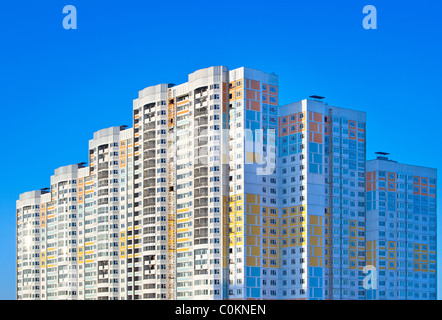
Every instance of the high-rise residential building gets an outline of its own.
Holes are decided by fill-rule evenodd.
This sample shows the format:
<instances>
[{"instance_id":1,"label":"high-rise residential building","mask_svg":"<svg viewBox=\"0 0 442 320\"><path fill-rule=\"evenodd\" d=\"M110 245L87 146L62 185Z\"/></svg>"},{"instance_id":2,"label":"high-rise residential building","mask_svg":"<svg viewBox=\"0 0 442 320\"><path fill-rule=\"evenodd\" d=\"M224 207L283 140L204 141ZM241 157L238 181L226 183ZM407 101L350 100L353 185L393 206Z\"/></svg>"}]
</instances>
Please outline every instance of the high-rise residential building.
<instances>
[{"instance_id":1,"label":"high-rise residential building","mask_svg":"<svg viewBox=\"0 0 442 320\"><path fill-rule=\"evenodd\" d=\"M134 275L134 286L128 293L128 298L159 299L225 299L226 295L228 274L227 263L227 243L226 204L228 192L228 169L227 162L222 163L222 147L228 137L222 135L228 128L228 72L226 67L214 67L190 73L188 82L175 86L163 84L147 88L139 92L139 98L134 101L134 141L135 145L134 172L134 213L136 217L133 223L138 227L140 251L131 262L135 268L140 270L139 275Z\"/></svg>"},{"instance_id":2,"label":"high-rise residential building","mask_svg":"<svg viewBox=\"0 0 442 320\"><path fill-rule=\"evenodd\" d=\"M327 105L319 96L286 105L279 105L279 80L277 75L248 68L229 69L218 66L199 70L189 75L187 82L179 85L161 84L143 89L133 103L133 128L114 127L97 131L89 143L89 162L56 169L49 188L22 194L17 202L17 298L25 299L366 299L366 290L362 287L366 262L366 160L365 112Z\"/></svg>"},{"instance_id":3,"label":"high-rise residential building","mask_svg":"<svg viewBox=\"0 0 442 320\"><path fill-rule=\"evenodd\" d=\"M365 154L366 150L365 135L365 112L331 106L317 100L303 100L303 101L279 107L279 155L278 159L280 178L278 184L280 195L280 230L281 234L280 267L280 298L331 299L365 299L365 294L361 284L363 267L365 266Z\"/></svg>"},{"instance_id":4,"label":"high-rise residential building","mask_svg":"<svg viewBox=\"0 0 442 320\"><path fill-rule=\"evenodd\" d=\"M133 157L133 130L122 127L115 127L97 131L89 144L89 168L83 163L58 168L51 178L51 187L22 194L17 202L17 299L117 299L126 297L126 277L129 282L132 268L126 267L126 251L125 233L133 223L132 219Z\"/></svg>"},{"instance_id":5,"label":"high-rise residential building","mask_svg":"<svg viewBox=\"0 0 442 320\"><path fill-rule=\"evenodd\" d=\"M437 169L399 163L388 159L388 153L378 153L378 158L367 162L367 265L375 267L377 278L376 287L367 291L367 299L398 299L419 300L437 299L437 239L436 183Z\"/></svg>"}]
</instances>

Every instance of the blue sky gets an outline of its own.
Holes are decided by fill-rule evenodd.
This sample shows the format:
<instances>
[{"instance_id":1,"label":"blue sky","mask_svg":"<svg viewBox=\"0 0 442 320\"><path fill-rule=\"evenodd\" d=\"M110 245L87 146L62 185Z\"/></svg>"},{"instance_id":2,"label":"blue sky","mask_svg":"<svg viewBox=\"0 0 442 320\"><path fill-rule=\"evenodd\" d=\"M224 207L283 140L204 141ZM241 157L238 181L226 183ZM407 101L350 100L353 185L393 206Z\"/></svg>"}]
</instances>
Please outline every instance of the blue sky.
<instances>
[{"instance_id":1,"label":"blue sky","mask_svg":"<svg viewBox=\"0 0 442 320\"><path fill-rule=\"evenodd\" d=\"M2 147L0 193L0 299L15 299L15 202L20 193L49 186L50 176L57 167L87 160L87 148L94 131L114 125L132 125L132 101L144 87L161 83L184 83L189 72L214 65L225 65L231 68L244 66L280 74L280 103L284 104L303 99L313 94L325 96L329 104L367 111L367 154L370 159L375 151L389 151L393 159L401 162L441 168L442 151L440 147L442 107L440 98L442 79L442 26L440 22L441 2L425 0L418 1L324 0L300 1L237 1L220 5L220 1L101 1L58 0L54 1L18 1L4 1L0 15L0 94ZM65 30L62 26L64 5L75 5L78 12L78 30ZM364 30L362 8L369 4L377 6L378 30Z\"/></svg>"}]
</instances>

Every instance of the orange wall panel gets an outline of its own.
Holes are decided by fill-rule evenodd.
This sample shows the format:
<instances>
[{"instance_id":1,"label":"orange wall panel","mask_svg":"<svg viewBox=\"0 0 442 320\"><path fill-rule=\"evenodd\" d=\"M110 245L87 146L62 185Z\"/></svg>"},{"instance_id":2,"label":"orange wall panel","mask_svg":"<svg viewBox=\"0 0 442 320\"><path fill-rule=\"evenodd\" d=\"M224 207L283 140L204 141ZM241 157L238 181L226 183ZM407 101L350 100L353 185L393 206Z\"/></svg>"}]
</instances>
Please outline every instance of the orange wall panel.
<instances>
[{"instance_id":1,"label":"orange wall panel","mask_svg":"<svg viewBox=\"0 0 442 320\"><path fill-rule=\"evenodd\" d=\"M314 135L314 137L313 141L317 143L322 143L323 141L322 134L316 133L312 134Z\"/></svg>"},{"instance_id":2,"label":"orange wall panel","mask_svg":"<svg viewBox=\"0 0 442 320\"><path fill-rule=\"evenodd\" d=\"M255 80L250 80L251 82L251 89L255 90L259 90L260 88L260 82Z\"/></svg>"},{"instance_id":3,"label":"orange wall panel","mask_svg":"<svg viewBox=\"0 0 442 320\"><path fill-rule=\"evenodd\" d=\"M314 112L313 113L313 121L318 122L322 122L322 114Z\"/></svg>"},{"instance_id":4,"label":"orange wall panel","mask_svg":"<svg viewBox=\"0 0 442 320\"><path fill-rule=\"evenodd\" d=\"M256 101L250 101L251 103L251 110L258 111L260 111L260 103Z\"/></svg>"},{"instance_id":5,"label":"orange wall panel","mask_svg":"<svg viewBox=\"0 0 442 320\"><path fill-rule=\"evenodd\" d=\"M247 89L246 92L246 97L247 99L256 100L256 96L255 91L254 91Z\"/></svg>"}]
</instances>

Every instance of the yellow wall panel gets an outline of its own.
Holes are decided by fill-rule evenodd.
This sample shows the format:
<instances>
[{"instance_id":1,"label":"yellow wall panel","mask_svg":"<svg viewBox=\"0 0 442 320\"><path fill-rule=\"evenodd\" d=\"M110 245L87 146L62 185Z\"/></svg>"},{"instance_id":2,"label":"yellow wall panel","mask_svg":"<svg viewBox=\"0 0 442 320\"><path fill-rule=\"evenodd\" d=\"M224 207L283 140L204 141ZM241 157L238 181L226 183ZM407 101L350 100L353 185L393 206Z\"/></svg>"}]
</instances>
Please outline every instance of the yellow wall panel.
<instances>
[{"instance_id":1,"label":"yellow wall panel","mask_svg":"<svg viewBox=\"0 0 442 320\"><path fill-rule=\"evenodd\" d=\"M247 215L246 220L247 224L256 224L256 216L252 215Z\"/></svg>"},{"instance_id":2,"label":"yellow wall panel","mask_svg":"<svg viewBox=\"0 0 442 320\"><path fill-rule=\"evenodd\" d=\"M321 247L314 247L313 255L314 254L316 256L322 256L323 252L323 248Z\"/></svg>"},{"instance_id":3,"label":"yellow wall panel","mask_svg":"<svg viewBox=\"0 0 442 320\"><path fill-rule=\"evenodd\" d=\"M318 246L319 245L318 242L318 237L315 236L311 236L310 239L310 244L314 246Z\"/></svg>"},{"instance_id":4,"label":"yellow wall panel","mask_svg":"<svg viewBox=\"0 0 442 320\"><path fill-rule=\"evenodd\" d=\"M314 229L314 233L312 234L319 236L317 235L322 235L322 227L320 226L315 226Z\"/></svg>"},{"instance_id":5,"label":"yellow wall panel","mask_svg":"<svg viewBox=\"0 0 442 320\"><path fill-rule=\"evenodd\" d=\"M256 235L259 236L260 234L260 227L258 226L251 226L251 233L252 235Z\"/></svg>"},{"instance_id":6,"label":"yellow wall panel","mask_svg":"<svg viewBox=\"0 0 442 320\"><path fill-rule=\"evenodd\" d=\"M253 194L248 194L247 193L246 198L247 203L254 204L256 204L256 196Z\"/></svg>"},{"instance_id":7,"label":"yellow wall panel","mask_svg":"<svg viewBox=\"0 0 442 320\"><path fill-rule=\"evenodd\" d=\"M254 214L260 214L260 206L258 205L251 205L251 213Z\"/></svg>"},{"instance_id":8,"label":"yellow wall panel","mask_svg":"<svg viewBox=\"0 0 442 320\"><path fill-rule=\"evenodd\" d=\"M318 257L309 257L309 266L313 267L317 267L319 266L319 262Z\"/></svg>"},{"instance_id":9,"label":"yellow wall panel","mask_svg":"<svg viewBox=\"0 0 442 320\"><path fill-rule=\"evenodd\" d=\"M256 258L254 257L250 257L250 256L246 258L246 265L249 266L256 266Z\"/></svg>"},{"instance_id":10,"label":"yellow wall panel","mask_svg":"<svg viewBox=\"0 0 442 320\"><path fill-rule=\"evenodd\" d=\"M253 236L248 236L247 235L246 240L247 245L254 245L252 246L256 245L256 238Z\"/></svg>"},{"instance_id":11,"label":"yellow wall panel","mask_svg":"<svg viewBox=\"0 0 442 320\"><path fill-rule=\"evenodd\" d=\"M260 256L260 247L251 247L251 255L256 256Z\"/></svg>"},{"instance_id":12,"label":"yellow wall panel","mask_svg":"<svg viewBox=\"0 0 442 320\"><path fill-rule=\"evenodd\" d=\"M310 221L310 224L314 225L318 225L318 216L314 215L310 215L309 217Z\"/></svg>"}]
</instances>

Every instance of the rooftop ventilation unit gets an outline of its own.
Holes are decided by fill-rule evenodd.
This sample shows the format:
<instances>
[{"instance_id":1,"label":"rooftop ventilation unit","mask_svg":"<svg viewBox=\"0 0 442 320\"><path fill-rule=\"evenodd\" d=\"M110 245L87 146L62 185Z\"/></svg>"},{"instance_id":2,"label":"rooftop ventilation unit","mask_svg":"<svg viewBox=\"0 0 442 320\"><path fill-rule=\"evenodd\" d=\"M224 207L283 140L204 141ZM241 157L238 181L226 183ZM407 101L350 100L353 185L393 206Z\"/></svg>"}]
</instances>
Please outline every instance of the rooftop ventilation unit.
<instances>
[{"instance_id":1,"label":"rooftop ventilation unit","mask_svg":"<svg viewBox=\"0 0 442 320\"><path fill-rule=\"evenodd\" d=\"M382 160L389 160L388 157L388 155L391 153L381 152L375 152L376 156L377 154L377 159Z\"/></svg>"},{"instance_id":2,"label":"rooftop ventilation unit","mask_svg":"<svg viewBox=\"0 0 442 320\"><path fill-rule=\"evenodd\" d=\"M321 96L316 95L312 95L308 97L314 100L321 101L321 103L323 99L324 99L326 98Z\"/></svg>"}]
</instances>

